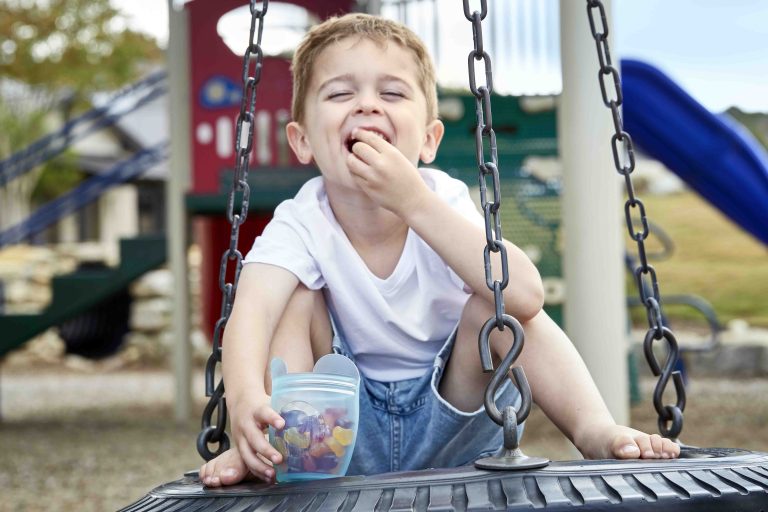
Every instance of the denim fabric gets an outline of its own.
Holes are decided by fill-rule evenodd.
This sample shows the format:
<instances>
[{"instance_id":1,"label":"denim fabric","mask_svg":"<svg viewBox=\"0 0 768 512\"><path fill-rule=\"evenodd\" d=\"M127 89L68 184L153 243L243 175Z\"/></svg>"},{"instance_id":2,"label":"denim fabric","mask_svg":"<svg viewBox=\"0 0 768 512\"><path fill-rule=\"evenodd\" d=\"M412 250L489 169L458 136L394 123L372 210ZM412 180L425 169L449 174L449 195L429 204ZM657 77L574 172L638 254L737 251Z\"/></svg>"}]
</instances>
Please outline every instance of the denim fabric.
<instances>
[{"instance_id":1,"label":"denim fabric","mask_svg":"<svg viewBox=\"0 0 768 512\"><path fill-rule=\"evenodd\" d=\"M433 369L418 378L393 382L380 382L361 376L359 425L356 443L347 475L367 475L398 471L461 466L500 451L503 440L502 429L490 419L482 406L474 412L463 412L450 405L437 391L457 334L455 329L435 358ZM500 410L509 405L520 407L521 396L508 379L497 393L496 403ZM354 359L343 339L335 333L333 343L335 351Z\"/></svg>"}]
</instances>

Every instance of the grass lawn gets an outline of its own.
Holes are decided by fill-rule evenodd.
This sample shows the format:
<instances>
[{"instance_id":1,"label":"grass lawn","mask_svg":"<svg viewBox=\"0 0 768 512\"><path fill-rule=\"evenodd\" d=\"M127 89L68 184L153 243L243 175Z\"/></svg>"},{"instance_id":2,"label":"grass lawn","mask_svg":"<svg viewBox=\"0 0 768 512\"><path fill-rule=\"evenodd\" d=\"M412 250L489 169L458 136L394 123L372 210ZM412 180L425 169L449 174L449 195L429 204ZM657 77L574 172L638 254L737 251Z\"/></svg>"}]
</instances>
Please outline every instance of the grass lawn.
<instances>
[{"instance_id":1,"label":"grass lawn","mask_svg":"<svg viewBox=\"0 0 768 512\"><path fill-rule=\"evenodd\" d=\"M648 219L666 231L675 246L670 259L649 261L656 269L662 297L674 294L687 294L698 295L711 303L722 325L734 319L744 319L753 326L768 327L768 249L740 228L694 192L685 192L657 197L641 192L639 196L645 204ZM517 198L508 184L504 196L509 199L502 206L503 233L524 248L528 245L539 247L543 255L557 253L561 247L560 240L552 237L556 230L541 227L559 220L559 199L552 197L527 199L528 211L513 203ZM685 306L665 305L664 310L676 328L683 322L688 327L704 327L706 323L700 314ZM537 262L543 275L562 275L556 255L554 265L544 260ZM637 325L646 324L644 308L633 308L632 315ZM645 242L649 253L658 252L660 245L653 235ZM627 291L633 296L637 296L634 280L627 274ZM636 255L636 244L626 235L627 251ZM617 213L623 220L623 202Z\"/></svg>"},{"instance_id":2,"label":"grass lawn","mask_svg":"<svg viewBox=\"0 0 768 512\"><path fill-rule=\"evenodd\" d=\"M687 293L700 295L711 303L723 323L738 317L744 319L754 326L768 327L768 249L753 237L745 232L702 198L692 191L666 196L641 196L646 208L648 218L666 230L675 244L675 253L667 260L653 263L658 275L662 296L666 293Z\"/></svg>"}]
</instances>

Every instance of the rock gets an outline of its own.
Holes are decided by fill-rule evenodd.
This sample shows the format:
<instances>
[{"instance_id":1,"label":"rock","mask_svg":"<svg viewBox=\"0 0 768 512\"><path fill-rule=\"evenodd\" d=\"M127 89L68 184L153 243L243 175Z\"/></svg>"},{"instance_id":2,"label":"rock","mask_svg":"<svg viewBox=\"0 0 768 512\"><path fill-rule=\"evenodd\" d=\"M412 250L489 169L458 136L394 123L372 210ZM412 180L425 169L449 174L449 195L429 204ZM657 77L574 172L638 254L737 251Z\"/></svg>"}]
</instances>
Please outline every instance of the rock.
<instances>
[{"instance_id":1,"label":"rock","mask_svg":"<svg viewBox=\"0 0 768 512\"><path fill-rule=\"evenodd\" d=\"M134 301L131 306L131 311L129 323L131 329L138 331L148 331L152 332L170 328L171 324L171 320L172 300L167 298L160 297L156 298Z\"/></svg>"},{"instance_id":2,"label":"rock","mask_svg":"<svg viewBox=\"0 0 768 512\"><path fill-rule=\"evenodd\" d=\"M159 269L147 273L132 283L130 290L132 296L137 298L158 297L163 297L172 296L175 292L172 272L167 269Z\"/></svg>"},{"instance_id":3,"label":"rock","mask_svg":"<svg viewBox=\"0 0 768 512\"><path fill-rule=\"evenodd\" d=\"M9 283L5 286L5 300L7 305L26 303L34 304L39 311L44 308L51 301L51 292L50 287L45 285L23 280L16 280Z\"/></svg>"}]
</instances>

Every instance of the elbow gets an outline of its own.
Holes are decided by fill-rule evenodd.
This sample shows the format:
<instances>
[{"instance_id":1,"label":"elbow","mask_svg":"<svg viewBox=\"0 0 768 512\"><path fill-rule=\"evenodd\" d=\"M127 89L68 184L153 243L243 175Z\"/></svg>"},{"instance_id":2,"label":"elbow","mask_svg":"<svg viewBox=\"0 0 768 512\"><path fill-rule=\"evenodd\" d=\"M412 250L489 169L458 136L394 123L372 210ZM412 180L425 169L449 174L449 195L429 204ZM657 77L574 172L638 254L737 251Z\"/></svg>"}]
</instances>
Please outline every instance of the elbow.
<instances>
[{"instance_id":1,"label":"elbow","mask_svg":"<svg viewBox=\"0 0 768 512\"><path fill-rule=\"evenodd\" d=\"M532 319L536 316L543 310L545 295L543 284L540 278L527 287L516 289L514 287L508 288L505 299L507 313L515 317L520 323L524 323Z\"/></svg>"}]
</instances>

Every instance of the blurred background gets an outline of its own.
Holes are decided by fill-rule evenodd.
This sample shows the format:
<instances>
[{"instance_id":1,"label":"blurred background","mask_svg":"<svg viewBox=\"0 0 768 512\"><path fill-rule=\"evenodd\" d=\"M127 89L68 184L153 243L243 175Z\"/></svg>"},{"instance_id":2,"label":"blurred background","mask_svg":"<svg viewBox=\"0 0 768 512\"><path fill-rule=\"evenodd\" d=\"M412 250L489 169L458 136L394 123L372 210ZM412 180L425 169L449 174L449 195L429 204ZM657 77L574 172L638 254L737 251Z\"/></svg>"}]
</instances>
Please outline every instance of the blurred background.
<instances>
[{"instance_id":1,"label":"blurred background","mask_svg":"<svg viewBox=\"0 0 768 512\"><path fill-rule=\"evenodd\" d=\"M0 0L0 489L0 510L114 510L202 463L194 447L205 397L202 374L221 309L218 267L231 235L225 212L234 168L234 124L241 98L242 53L247 44L250 13L243 1L81 0ZM652 223L650 243L664 301L664 312L683 346L682 371L690 385L684 442L768 451L768 257L768 102L764 77L768 76L768 4L759 0L680 0L676 2L613 0L611 46L614 62L620 63L625 94L624 120L638 147L635 181ZM566 295L563 275L562 180L557 113L562 87L559 1L553 0L490 0L485 42L494 64L494 115L502 174L504 235L525 249L545 278L548 312L562 324ZM471 27L453 0L270 2L263 43L265 59L256 110L249 216L239 238L244 253L278 204L317 171L297 164L281 132L289 119L291 52L308 27L331 14L353 9L375 12L406 23L423 38L435 60L439 78L440 115L447 127L437 166L468 183L477 195L473 129L474 100L467 87L466 55L472 47ZM629 269L627 273L628 400L634 427L657 430L650 398L654 383L641 352L645 319ZM574 449L536 410L525 436L526 453L573 459ZM627 237L626 268L636 265L633 242ZM597 80L596 58L585 72ZM595 153L611 154L608 138ZM565 22L589 27L585 16ZM611 117L597 101L594 115Z\"/></svg>"}]
</instances>

